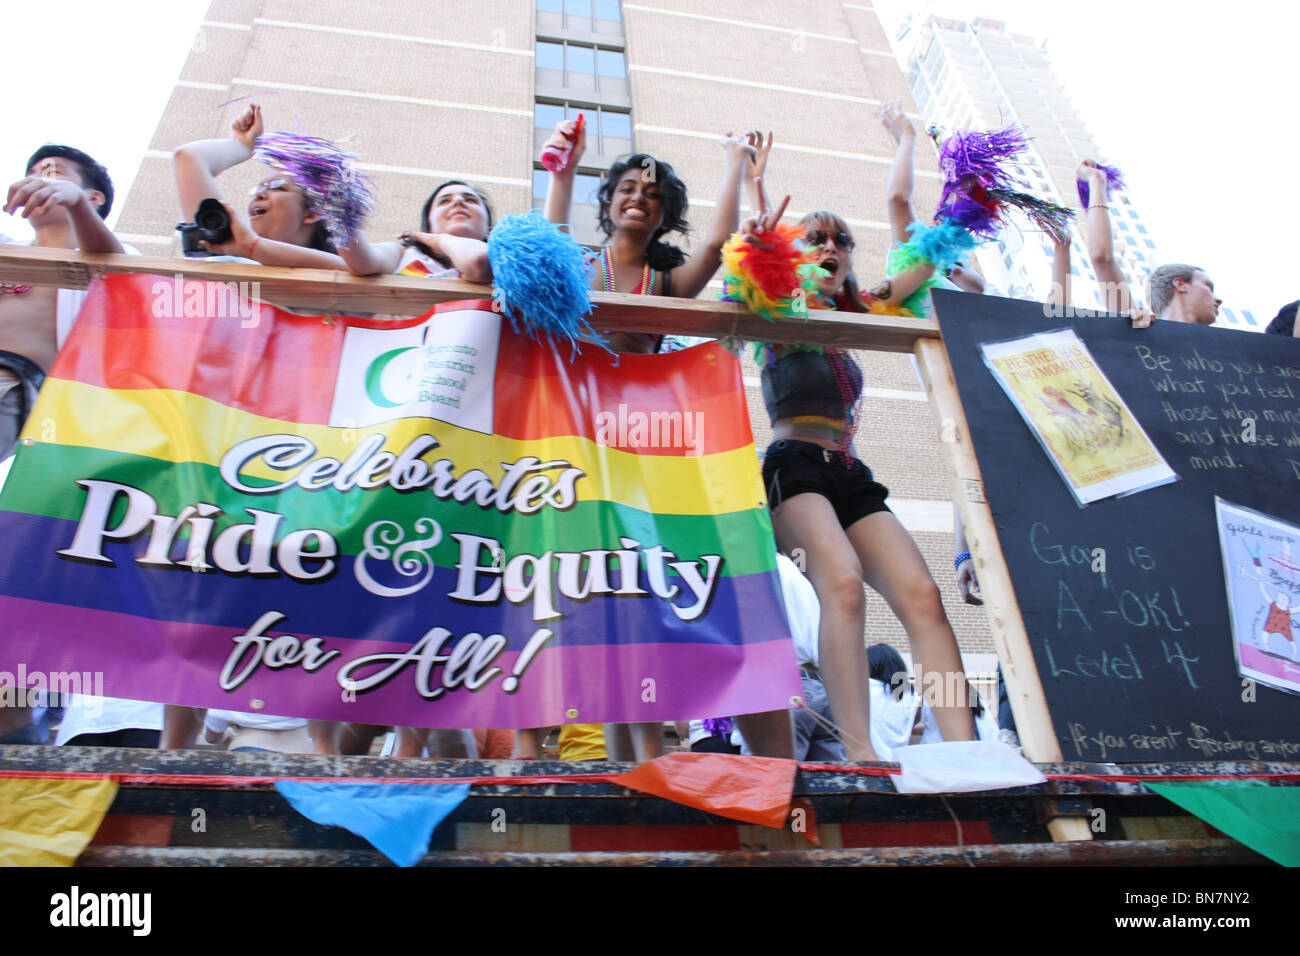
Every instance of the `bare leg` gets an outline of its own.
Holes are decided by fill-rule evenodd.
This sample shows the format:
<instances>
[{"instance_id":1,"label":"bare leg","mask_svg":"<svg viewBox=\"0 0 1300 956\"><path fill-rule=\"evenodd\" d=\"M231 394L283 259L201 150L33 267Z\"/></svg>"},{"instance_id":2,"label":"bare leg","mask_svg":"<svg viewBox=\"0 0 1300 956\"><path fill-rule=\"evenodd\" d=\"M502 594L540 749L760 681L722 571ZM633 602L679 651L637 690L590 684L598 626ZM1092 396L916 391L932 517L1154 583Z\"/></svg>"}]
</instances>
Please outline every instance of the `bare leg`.
<instances>
[{"instance_id":1,"label":"bare leg","mask_svg":"<svg viewBox=\"0 0 1300 956\"><path fill-rule=\"evenodd\" d=\"M206 714L206 709L174 705L164 705L164 727L160 738L159 749L169 750L174 749L190 749L194 747L195 741Z\"/></svg>"},{"instance_id":2,"label":"bare leg","mask_svg":"<svg viewBox=\"0 0 1300 956\"><path fill-rule=\"evenodd\" d=\"M734 719L751 751L756 755L789 759L794 759L794 740L791 722L791 712L783 710L744 715L737 715Z\"/></svg>"},{"instance_id":3,"label":"bare leg","mask_svg":"<svg viewBox=\"0 0 1300 956\"><path fill-rule=\"evenodd\" d=\"M863 636L865 608L862 568L857 554L844 532L828 499L816 494L798 494L786 500L772 516L779 547L788 553L795 548L803 548L807 575L818 596L821 608L819 632L819 666L834 718L840 728L848 761L875 761L879 759L871 745L868 694L869 669Z\"/></svg>"},{"instance_id":4,"label":"bare leg","mask_svg":"<svg viewBox=\"0 0 1300 956\"><path fill-rule=\"evenodd\" d=\"M642 763L662 755L664 748L662 723L658 722L634 722L636 723L604 724L606 752L608 760Z\"/></svg>"},{"instance_id":5,"label":"bare leg","mask_svg":"<svg viewBox=\"0 0 1300 956\"><path fill-rule=\"evenodd\" d=\"M391 756L399 758L417 758L423 756L425 744L422 729L400 726L395 728L395 734L394 747Z\"/></svg>"},{"instance_id":6,"label":"bare leg","mask_svg":"<svg viewBox=\"0 0 1300 956\"><path fill-rule=\"evenodd\" d=\"M883 596L909 636L917 689L926 693L944 739L950 741L975 740L975 728L958 644L944 609L940 593L916 544L896 516L889 512L879 512L860 519L848 529L848 535L860 559L867 583ZM835 713L834 698L830 706Z\"/></svg>"},{"instance_id":7,"label":"bare leg","mask_svg":"<svg viewBox=\"0 0 1300 956\"><path fill-rule=\"evenodd\" d=\"M429 756L433 758L463 758L474 759L479 756L479 750L472 731L467 729L429 729L423 732Z\"/></svg>"},{"instance_id":8,"label":"bare leg","mask_svg":"<svg viewBox=\"0 0 1300 956\"><path fill-rule=\"evenodd\" d=\"M541 759L544 742L551 731L550 727L521 729L516 732L515 738L514 757L529 759Z\"/></svg>"},{"instance_id":9,"label":"bare leg","mask_svg":"<svg viewBox=\"0 0 1300 956\"><path fill-rule=\"evenodd\" d=\"M308 730L312 740L315 755L337 755L342 753L340 741L343 726L340 722L309 719L308 724Z\"/></svg>"}]
</instances>

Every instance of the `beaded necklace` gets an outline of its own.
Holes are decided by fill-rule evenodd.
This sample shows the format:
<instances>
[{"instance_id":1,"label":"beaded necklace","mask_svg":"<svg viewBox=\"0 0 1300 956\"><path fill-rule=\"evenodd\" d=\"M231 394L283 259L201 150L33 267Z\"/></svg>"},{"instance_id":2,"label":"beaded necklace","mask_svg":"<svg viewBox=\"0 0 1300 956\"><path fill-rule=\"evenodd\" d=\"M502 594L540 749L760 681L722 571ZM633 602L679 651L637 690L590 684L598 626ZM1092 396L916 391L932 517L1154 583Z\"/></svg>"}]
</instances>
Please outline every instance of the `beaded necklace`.
<instances>
[{"instance_id":1,"label":"beaded necklace","mask_svg":"<svg viewBox=\"0 0 1300 956\"><path fill-rule=\"evenodd\" d=\"M11 284L0 282L0 294L7 295L21 295L30 292L32 287L30 285L16 284Z\"/></svg>"},{"instance_id":2,"label":"beaded necklace","mask_svg":"<svg viewBox=\"0 0 1300 956\"><path fill-rule=\"evenodd\" d=\"M608 247L604 247L601 251L604 291L609 292L616 292L612 256ZM653 295L655 286L655 274L647 261L644 265L638 293L644 295Z\"/></svg>"}]
</instances>

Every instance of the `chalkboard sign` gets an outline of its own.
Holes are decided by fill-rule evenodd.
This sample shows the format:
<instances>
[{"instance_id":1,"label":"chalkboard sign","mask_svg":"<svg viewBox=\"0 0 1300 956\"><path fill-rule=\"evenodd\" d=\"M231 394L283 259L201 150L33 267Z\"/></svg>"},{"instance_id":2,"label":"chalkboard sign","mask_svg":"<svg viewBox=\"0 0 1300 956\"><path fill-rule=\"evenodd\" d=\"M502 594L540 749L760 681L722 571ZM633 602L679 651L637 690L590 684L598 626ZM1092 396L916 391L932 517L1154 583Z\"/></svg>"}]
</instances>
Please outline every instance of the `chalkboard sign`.
<instances>
[{"instance_id":1,"label":"chalkboard sign","mask_svg":"<svg viewBox=\"0 0 1300 956\"><path fill-rule=\"evenodd\" d=\"M1163 321L1138 331L1125 320L1080 313L1053 316L1037 303L935 290L934 303L1002 548L1063 756L1070 760L1137 762L1172 760L1300 760L1300 697L1239 675L1215 505L1216 498L1300 525L1300 341ZM982 357L980 345L1066 327L1072 328L1180 480L1081 508ZM1256 627L1271 625L1278 613L1263 594L1282 589L1281 608L1300 605L1300 576L1275 573L1260 590ZM1300 682L1300 664L1287 662L1289 632L1271 636L1270 661ZM1226 562L1252 572L1246 549Z\"/></svg>"}]
</instances>

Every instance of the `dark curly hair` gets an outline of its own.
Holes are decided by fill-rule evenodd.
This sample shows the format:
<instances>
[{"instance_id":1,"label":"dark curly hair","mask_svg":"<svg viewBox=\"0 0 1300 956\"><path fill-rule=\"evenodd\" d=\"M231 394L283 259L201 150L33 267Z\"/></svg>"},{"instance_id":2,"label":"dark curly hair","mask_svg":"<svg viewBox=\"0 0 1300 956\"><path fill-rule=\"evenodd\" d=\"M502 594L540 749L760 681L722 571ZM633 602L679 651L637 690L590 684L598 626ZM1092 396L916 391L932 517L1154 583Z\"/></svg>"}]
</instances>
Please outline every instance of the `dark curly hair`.
<instances>
[{"instance_id":1,"label":"dark curly hair","mask_svg":"<svg viewBox=\"0 0 1300 956\"><path fill-rule=\"evenodd\" d=\"M652 174L654 183L659 187L662 199L663 223L652 237L646 255L647 261L651 268L661 272L666 272L682 264L687 257L680 248L661 241L661 236L671 232L687 233L689 229L685 216L688 205L686 186L668 163L660 161L647 154L633 154L616 160L605 173L598 190L599 211L598 224L608 240L614 236L614 226L608 212L618 184L628 171L640 169L647 178Z\"/></svg>"}]
</instances>

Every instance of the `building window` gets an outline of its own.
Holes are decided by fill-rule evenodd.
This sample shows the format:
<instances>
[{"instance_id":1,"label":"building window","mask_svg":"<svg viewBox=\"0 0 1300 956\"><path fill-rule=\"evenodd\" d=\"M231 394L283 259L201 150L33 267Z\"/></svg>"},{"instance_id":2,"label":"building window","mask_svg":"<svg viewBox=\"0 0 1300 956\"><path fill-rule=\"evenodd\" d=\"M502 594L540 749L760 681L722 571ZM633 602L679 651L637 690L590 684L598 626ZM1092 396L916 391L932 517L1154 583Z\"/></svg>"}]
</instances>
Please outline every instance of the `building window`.
<instances>
[{"instance_id":1,"label":"building window","mask_svg":"<svg viewBox=\"0 0 1300 956\"><path fill-rule=\"evenodd\" d=\"M1155 246L1154 242L1149 238L1144 241L1148 248L1154 250Z\"/></svg>"},{"instance_id":2,"label":"building window","mask_svg":"<svg viewBox=\"0 0 1300 956\"><path fill-rule=\"evenodd\" d=\"M621 98L629 96L625 58L622 51L572 43L539 40L536 44L536 84L540 94L546 90L561 90L567 93L586 93Z\"/></svg>"},{"instance_id":3,"label":"building window","mask_svg":"<svg viewBox=\"0 0 1300 956\"><path fill-rule=\"evenodd\" d=\"M535 106L534 153L539 154L545 143L560 122L567 119L575 119L580 112L585 116L587 140L587 162L605 165L618 155L632 152L632 125L629 113L601 107L570 102L560 103L537 102Z\"/></svg>"},{"instance_id":4,"label":"building window","mask_svg":"<svg viewBox=\"0 0 1300 956\"><path fill-rule=\"evenodd\" d=\"M543 34L556 31L582 32L610 36L622 36L621 10L618 0L537 0L537 31Z\"/></svg>"},{"instance_id":5,"label":"building window","mask_svg":"<svg viewBox=\"0 0 1300 956\"><path fill-rule=\"evenodd\" d=\"M1147 230L1145 228L1141 223L1137 223L1136 226L1137 231L1145 236L1147 234Z\"/></svg>"}]
</instances>

